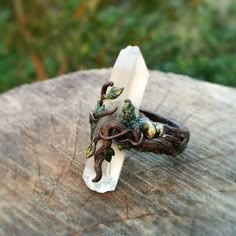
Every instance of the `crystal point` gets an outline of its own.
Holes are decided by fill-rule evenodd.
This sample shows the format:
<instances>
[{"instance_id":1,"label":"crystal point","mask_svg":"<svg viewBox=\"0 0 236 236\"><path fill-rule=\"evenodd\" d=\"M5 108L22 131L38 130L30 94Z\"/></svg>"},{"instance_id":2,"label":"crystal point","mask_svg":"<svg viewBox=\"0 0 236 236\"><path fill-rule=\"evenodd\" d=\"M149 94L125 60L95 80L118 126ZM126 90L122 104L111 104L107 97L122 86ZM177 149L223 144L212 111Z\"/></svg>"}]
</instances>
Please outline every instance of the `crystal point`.
<instances>
[{"instance_id":1,"label":"crystal point","mask_svg":"<svg viewBox=\"0 0 236 236\"><path fill-rule=\"evenodd\" d=\"M112 70L110 81L114 82L114 86L118 89L113 89L109 96L111 97L116 97L116 93L120 95L114 100L109 98L105 103L106 108L114 108L114 106L118 106L117 118L122 107L123 101L126 99L130 99L137 110L135 110L137 116L142 101L146 85L149 75L145 62L138 46L129 46L120 51L119 55ZM109 191L114 191L117 185L123 164L125 159L126 151L122 151L118 149L117 145L113 142L112 147L114 149L115 153L110 162L104 161L102 165L103 177L99 182L92 182L92 180L96 175L94 168L94 157L90 157L87 161L84 169L83 178L88 187L93 190L102 193ZM122 93L120 93L122 88Z\"/></svg>"}]
</instances>

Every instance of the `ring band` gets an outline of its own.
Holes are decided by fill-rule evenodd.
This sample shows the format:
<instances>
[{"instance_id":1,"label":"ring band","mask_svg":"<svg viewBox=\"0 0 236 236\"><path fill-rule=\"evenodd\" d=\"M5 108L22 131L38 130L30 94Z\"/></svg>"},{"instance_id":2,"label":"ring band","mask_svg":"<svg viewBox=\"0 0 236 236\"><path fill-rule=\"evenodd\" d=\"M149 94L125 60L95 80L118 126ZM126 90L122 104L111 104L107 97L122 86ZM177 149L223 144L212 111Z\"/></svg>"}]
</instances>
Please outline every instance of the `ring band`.
<instances>
[{"instance_id":1,"label":"ring band","mask_svg":"<svg viewBox=\"0 0 236 236\"><path fill-rule=\"evenodd\" d=\"M164 129L163 134L156 138L144 140L140 146L140 150L142 151L142 149L148 151L158 154L165 154L175 156L180 153L183 152L189 142L190 134L189 130L183 125L180 123L174 120L175 119L166 118L158 114L143 110L140 110L140 113L144 114L149 119L153 122L157 122L162 125Z\"/></svg>"}]
</instances>

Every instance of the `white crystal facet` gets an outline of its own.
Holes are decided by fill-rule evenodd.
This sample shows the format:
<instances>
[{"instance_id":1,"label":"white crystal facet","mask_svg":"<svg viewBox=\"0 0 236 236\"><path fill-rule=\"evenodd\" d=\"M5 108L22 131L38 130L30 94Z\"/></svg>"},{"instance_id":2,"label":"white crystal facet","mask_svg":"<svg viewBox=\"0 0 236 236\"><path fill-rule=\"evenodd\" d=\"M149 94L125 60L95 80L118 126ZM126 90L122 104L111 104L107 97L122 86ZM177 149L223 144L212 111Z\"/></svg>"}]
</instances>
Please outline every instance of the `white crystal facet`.
<instances>
[{"instance_id":1,"label":"white crystal facet","mask_svg":"<svg viewBox=\"0 0 236 236\"><path fill-rule=\"evenodd\" d=\"M138 46L128 46L126 49L122 49L116 61L111 74L110 81L114 82L114 86L119 87L124 87L124 91L115 101L109 100L104 103L107 109L115 106L119 106L117 114L118 114L122 107L123 101L126 99L130 99L135 107L136 109L136 115L137 115L142 101L146 85L149 75L145 62ZM115 156L113 156L111 162L104 161L102 165L103 177L99 182L94 183L92 180L96 175L94 168L94 157L89 158L87 160L83 175L83 178L88 187L93 190L102 193L109 191L114 191L117 185L118 181L125 157L125 151L120 151L117 146L117 145L113 143L112 146L115 152ZM101 122L105 121L105 118L103 121L101 118Z\"/></svg>"}]
</instances>

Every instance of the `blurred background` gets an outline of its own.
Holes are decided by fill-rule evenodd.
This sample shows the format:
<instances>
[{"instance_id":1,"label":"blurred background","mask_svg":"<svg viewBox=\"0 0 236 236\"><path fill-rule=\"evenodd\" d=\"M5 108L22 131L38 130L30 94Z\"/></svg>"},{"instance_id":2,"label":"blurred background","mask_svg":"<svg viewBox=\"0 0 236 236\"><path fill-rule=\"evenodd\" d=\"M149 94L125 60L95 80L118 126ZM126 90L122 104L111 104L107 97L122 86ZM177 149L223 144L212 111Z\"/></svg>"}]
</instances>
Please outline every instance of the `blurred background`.
<instances>
[{"instance_id":1,"label":"blurred background","mask_svg":"<svg viewBox=\"0 0 236 236\"><path fill-rule=\"evenodd\" d=\"M154 69L188 75L195 78L229 86L236 87L236 0L150 0L146 1L134 0L49 0L0 0L0 93L22 84L47 79L66 73L83 69L112 67L121 48L131 45L139 45L141 49L149 69Z\"/></svg>"}]
</instances>

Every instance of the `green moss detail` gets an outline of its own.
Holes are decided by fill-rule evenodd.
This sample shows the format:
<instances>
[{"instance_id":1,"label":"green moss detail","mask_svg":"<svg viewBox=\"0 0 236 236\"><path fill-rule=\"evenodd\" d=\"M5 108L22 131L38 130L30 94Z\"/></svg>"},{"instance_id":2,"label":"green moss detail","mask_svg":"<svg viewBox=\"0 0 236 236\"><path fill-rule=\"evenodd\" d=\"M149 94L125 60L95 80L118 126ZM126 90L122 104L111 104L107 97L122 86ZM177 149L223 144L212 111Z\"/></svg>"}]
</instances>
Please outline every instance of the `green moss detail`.
<instances>
[{"instance_id":1,"label":"green moss detail","mask_svg":"<svg viewBox=\"0 0 236 236\"><path fill-rule=\"evenodd\" d=\"M134 129L138 128L138 123L137 118L135 112L135 108L131 101L132 100L127 99L123 101L125 102L124 103L122 108L122 112L120 115L120 119L122 124L124 124L127 128ZM117 143L119 150L127 150L131 149L132 145L127 141L128 142L123 142L123 138L119 139L117 139Z\"/></svg>"},{"instance_id":2,"label":"green moss detail","mask_svg":"<svg viewBox=\"0 0 236 236\"><path fill-rule=\"evenodd\" d=\"M132 103L131 100L127 99L125 101L124 99L124 104L122 108L122 112L120 116L121 120L122 123L128 128L133 128L133 127L136 123L137 117L136 119L135 108Z\"/></svg>"}]
</instances>

